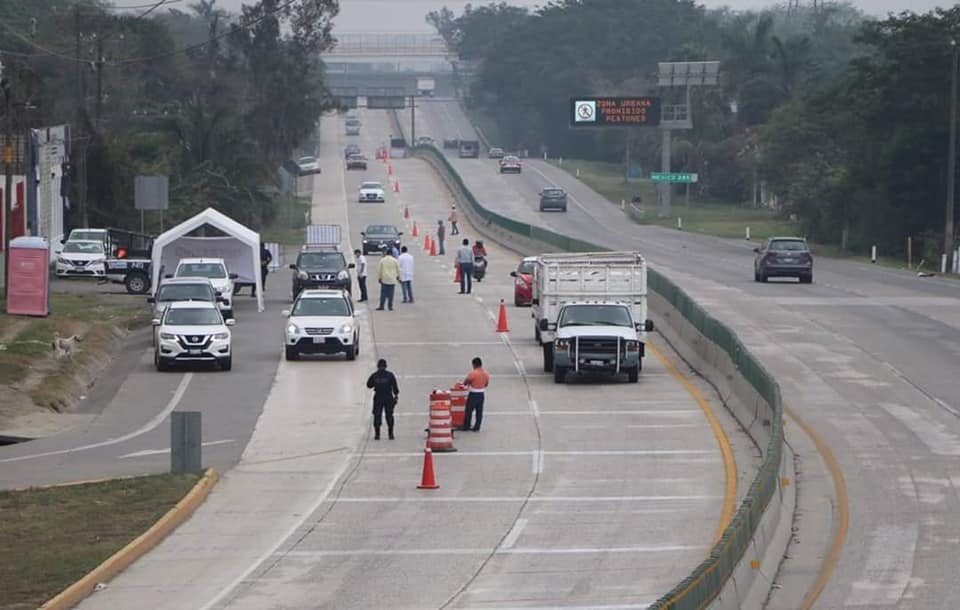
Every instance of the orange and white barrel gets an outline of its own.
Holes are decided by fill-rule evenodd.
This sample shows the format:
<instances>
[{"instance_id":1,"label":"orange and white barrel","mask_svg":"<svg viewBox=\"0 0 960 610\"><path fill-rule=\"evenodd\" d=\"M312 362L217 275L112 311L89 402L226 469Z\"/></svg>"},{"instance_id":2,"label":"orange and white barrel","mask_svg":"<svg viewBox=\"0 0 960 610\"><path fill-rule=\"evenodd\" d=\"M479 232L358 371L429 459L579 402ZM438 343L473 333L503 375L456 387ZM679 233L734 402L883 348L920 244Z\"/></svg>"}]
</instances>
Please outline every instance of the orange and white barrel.
<instances>
[{"instance_id":1,"label":"orange and white barrel","mask_svg":"<svg viewBox=\"0 0 960 610\"><path fill-rule=\"evenodd\" d=\"M450 406L452 425L454 429L463 427L465 420L466 402L469 389L460 383L456 383L449 389L450 399Z\"/></svg>"},{"instance_id":2,"label":"orange and white barrel","mask_svg":"<svg viewBox=\"0 0 960 610\"><path fill-rule=\"evenodd\" d=\"M451 413L451 398L449 392L441 390L434 390L430 396L429 436L426 445L434 452L449 452L456 451L453 444L453 439Z\"/></svg>"}]
</instances>

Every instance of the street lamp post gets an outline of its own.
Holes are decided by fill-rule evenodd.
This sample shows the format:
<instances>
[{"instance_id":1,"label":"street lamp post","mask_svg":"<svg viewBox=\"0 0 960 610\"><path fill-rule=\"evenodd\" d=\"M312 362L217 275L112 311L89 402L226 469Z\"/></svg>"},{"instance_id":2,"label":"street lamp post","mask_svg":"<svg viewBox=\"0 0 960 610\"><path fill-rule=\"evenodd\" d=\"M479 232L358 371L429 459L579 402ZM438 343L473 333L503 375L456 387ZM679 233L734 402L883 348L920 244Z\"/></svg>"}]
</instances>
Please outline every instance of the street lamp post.
<instances>
[{"instance_id":1,"label":"street lamp post","mask_svg":"<svg viewBox=\"0 0 960 610\"><path fill-rule=\"evenodd\" d=\"M11 212L13 204L12 188L13 156L13 130L11 94L9 88L9 81L3 77L2 63L0 66L0 85L4 98L5 139L3 155L4 159L4 173L5 177L3 209L2 219L3 231L2 239L4 258L4 299L8 294L10 261L9 246Z\"/></svg>"},{"instance_id":2,"label":"street lamp post","mask_svg":"<svg viewBox=\"0 0 960 610\"><path fill-rule=\"evenodd\" d=\"M949 140L947 178L947 189L945 211L945 223L944 250L948 263L948 270L952 268L954 252L954 209L955 195L957 143L956 133L957 129L958 77L958 63L960 63L960 48L955 40L951 40L952 61L951 66L951 93L948 142Z\"/></svg>"}]
</instances>

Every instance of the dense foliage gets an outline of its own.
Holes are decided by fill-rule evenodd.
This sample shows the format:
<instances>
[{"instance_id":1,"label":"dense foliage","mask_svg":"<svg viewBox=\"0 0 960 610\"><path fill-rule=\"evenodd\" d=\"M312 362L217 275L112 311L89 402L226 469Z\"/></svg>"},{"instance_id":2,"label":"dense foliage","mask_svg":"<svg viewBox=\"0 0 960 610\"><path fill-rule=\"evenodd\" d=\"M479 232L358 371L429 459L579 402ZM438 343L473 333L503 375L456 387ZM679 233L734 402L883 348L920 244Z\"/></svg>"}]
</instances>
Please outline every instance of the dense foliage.
<instances>
[{"instance_id":1,"label":"dense foliage","mask_svg":"<svg viewBox=\"0 0 960 610\"><path fill-rule=\"evenodd\" d=\"M810 238L857 248L879 243L886 251L903 251L908 234L934 254L942 238L945 194L951 40L960 30L960 7L921 15L905 13L873 22L848 5L827 3L757 12L709 11L691 0L558 0L532 12L503 4L469 7L459 17L445 8L426 17L473 72L472 84L465 94L468 106L496 121L506 146L570 157L620 162L628 145L633 160L647 171L659 166L659 138L656 130L585 132L568 129L568 98L578 95L640 95L658 92L654 79L657 61L721 60L722 86L697 90L693 102L694 129L674 134L674 170L699 172L701 196L749 205L770 205L798 217Z\"/></svg>"},{"instance_id":2,"label":"dense foliage","mask_svg":"<svg viewBox=\"0 0 960 610\"><path fill-rule=\"evenodd\" d=\"M273 202L270 196L278 167L311 138L318 116L331 106L317 55L332 45L331 20L338 10L337 0L251 0L237 16L218 9L214 0L202 0L179 9L143 3L145 8L120 13L99 0L7 0L0 5L0 46L19 125L30 126L70 123L73 127L73 209L79 214L86 184L86 219L74 217L74 224L137 226L139 216L133 208L133 177L142 174L170 175L171 217L175 221L210 205L255 228L271 219Z\"/></svg>"}]
</instances>

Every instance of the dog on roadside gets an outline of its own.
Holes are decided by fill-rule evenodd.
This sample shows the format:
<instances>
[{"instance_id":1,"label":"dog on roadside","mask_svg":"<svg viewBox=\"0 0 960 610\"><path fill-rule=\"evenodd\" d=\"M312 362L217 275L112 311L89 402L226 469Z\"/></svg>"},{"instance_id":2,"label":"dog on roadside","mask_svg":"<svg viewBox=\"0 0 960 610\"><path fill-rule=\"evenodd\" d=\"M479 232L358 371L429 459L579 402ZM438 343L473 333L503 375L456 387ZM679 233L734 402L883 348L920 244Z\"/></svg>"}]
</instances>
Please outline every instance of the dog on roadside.
<instances>
[{"instance_id":1,"label":"dog on roadside","mask_svg":"<svg viewBox=\"0 0 960 610\"><path fill-rule=\"evenodd\" d=\"M81 337L74 335L65 338L61 337L58 332L55 332L51 346L53 353L55 359L60 360L66 358L72 358L74 352L76 348L76 344L82 341Z\"/></svg>"}]
</instances>

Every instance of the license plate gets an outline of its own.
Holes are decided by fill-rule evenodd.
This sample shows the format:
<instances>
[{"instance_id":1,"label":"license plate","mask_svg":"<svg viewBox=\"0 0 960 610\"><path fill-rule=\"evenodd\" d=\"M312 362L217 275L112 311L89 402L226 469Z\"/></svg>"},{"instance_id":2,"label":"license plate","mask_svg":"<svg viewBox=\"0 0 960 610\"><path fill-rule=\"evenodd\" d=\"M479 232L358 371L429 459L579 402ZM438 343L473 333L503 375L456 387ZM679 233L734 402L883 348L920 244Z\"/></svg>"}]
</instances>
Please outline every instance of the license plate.
<instances>
[{"instance_id":1,"label":"license plate","mask_svg":"<svg viewBox=\"0 0 960 610\"><path fill-rule=\"evenodd\" d=\"M606 362L602 360L591 360L588 362L592 365L597 366L603 366Z\"/></svg>"},{"instance_id":2,"label":"license plate","mask_svg":"<svg viewBox=\"0 0 960 610\"><path fill-rule=\"evenodd\" d=\"M781 260L785 263L795 263L796 261L796 259L792 258L785 258Z\"/></svg>"},{"instance_id":3,"label":"license plate","mask_svg":"<svg viewBox=\"0 0 960 610\"><path fill-rule=\"evenodd\" d=\"M327 341L325 337L314 337L313 339L313 343L316 344L323 344Z\"/></svg>"},{"instance_id":4,"label":"license plate","mask_svg":"<svg viewBox=\"0 0 960 610\"><path fill-rule=\"evenodd\" d=\"M187 352L191 355L200 355L202 352L202 350L198 349L191 349Z\"/></svg>"}]
</instances>

